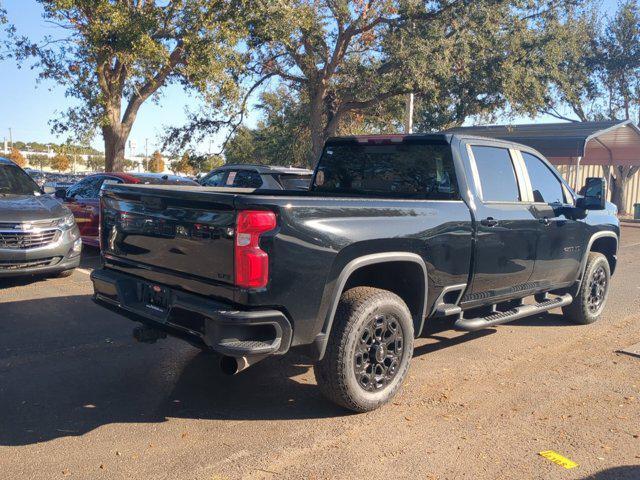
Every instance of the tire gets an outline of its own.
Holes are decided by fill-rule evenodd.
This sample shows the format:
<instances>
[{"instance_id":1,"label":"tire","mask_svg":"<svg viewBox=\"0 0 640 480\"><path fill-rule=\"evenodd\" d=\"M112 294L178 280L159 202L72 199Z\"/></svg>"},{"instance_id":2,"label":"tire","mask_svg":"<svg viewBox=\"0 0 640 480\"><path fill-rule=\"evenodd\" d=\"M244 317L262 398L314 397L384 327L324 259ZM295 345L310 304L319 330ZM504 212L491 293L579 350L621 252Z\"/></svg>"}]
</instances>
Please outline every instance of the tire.
<instances>
[{"instance_id":1,"label":"tire","mask_svg":"<svg viewBox=\"0 0 640 480\"><path fill-rule=\"evenodd\" d=\"M345 292L340 299L324 358L314 366L315 377L323 395L336 404L355 412L367 412L378 408L391 400L399 389L407 373L413 352L413 339L414 335L413 322L408 308L401 298L389 291L368 287L358 287Z\"/></svg>"},{"instance_id":2,"label":"tire","mask_svg":"<svg viewBox=\"0 0 640 480\"><path fill-rule=\"evenodd\" d=\"M607 259L603 254L596 252L589 252L587 261L583 277L573 301L570 305L563 307L563 313L566 318L578 324L590 324L596 322L600 317L605 307L609 292L610 276L610 267Z\"/></svg>"},{"instance_id":3,"label":"tire","mask_svg":"<svg viewBox=\"0 0 640 480\"><path fill-rule=\"evenodd\" d=\"M70 270L65 270L57 273L55 276L55 277L60 278L65 278L69 277L73 274L74 270L75 269L68 269Z\"/></svg>"}]
</instances>

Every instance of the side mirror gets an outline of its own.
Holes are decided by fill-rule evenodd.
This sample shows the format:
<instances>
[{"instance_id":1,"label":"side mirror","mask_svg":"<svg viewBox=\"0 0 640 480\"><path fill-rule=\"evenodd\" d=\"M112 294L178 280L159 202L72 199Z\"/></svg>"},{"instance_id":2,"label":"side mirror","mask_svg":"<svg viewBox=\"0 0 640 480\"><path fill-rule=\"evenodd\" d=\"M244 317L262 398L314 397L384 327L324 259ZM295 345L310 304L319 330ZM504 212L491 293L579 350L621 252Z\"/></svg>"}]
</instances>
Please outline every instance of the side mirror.
<instances>
[{"instance_id":1,"label":"side mirror","mask_svg":"<svg viewBox=\"0 0 640 480\"><path fill-rule=\"evenodd\" d=\"M604 210L606 207L606 182L605 178L591 177L586 179L585 185L581 190L582 197L577 199L576 206L585 210Z\"/></svg>"}]
</instances>

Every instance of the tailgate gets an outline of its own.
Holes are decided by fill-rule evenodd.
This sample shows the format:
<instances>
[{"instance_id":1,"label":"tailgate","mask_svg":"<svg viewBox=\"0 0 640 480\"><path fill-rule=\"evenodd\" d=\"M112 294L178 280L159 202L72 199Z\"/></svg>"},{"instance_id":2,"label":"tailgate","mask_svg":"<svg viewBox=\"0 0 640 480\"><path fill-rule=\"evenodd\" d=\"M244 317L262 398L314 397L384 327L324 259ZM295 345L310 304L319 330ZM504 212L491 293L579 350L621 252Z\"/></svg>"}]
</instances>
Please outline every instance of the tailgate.
<instances>
[{"instance_id":1,"label":"tailgate","mask_svg":"<svg viewBox=\"0 0 640 480\"><path fill-rule=\"evenodd\" d=\"M140 267L180 276L203 278L208 282L232 284L234 276L234 238L235 216L234 201L236 194L220 189L209 189L204 187L135 185L110 185L103 189L102 199L101 237L103 253L109 261L123 260L126 264L132 262Z\"/></svg>"}]
</instances>

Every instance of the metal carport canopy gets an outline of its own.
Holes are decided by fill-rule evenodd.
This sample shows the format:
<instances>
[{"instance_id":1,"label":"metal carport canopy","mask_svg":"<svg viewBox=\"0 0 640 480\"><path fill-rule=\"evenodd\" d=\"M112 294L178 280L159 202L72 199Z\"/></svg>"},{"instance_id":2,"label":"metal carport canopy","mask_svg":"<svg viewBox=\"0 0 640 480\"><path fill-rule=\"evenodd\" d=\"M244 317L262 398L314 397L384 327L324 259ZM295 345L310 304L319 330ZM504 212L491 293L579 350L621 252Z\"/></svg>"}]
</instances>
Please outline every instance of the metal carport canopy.
<instances>
[{"instance_id":1,"label":"metal carport canopy","mask_svg":"<svg viewBox=\"0 0 640 480\"><path fill-rule=\"evenodd\" d=\"M577 122L513 125L460 127L447 130L446 133L460 133L507 140L527 145L541 152L548 160L557 165L640 165L640 130L631 120L621 121Z\"/></svg>"}]
</instances>

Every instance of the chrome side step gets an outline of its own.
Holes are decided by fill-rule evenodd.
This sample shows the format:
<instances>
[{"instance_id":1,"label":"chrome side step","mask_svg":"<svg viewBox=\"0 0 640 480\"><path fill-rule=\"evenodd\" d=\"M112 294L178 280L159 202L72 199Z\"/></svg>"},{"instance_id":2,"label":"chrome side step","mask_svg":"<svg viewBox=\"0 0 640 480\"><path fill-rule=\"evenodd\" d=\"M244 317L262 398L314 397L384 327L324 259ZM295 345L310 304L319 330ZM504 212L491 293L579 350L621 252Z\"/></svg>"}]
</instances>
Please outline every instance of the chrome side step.
<instances>
[{"instance_id":1,"label":"chrome side step","mask_svg":"<svg viewBox=\"0 0 640 480\"><path fill-rule=\"evenodd\" d=\"M564 295L545 300L536 304L522 305L506 311L493 313L485 317L480 317L468 319L463 317L464 311L460 316L454 325L456 329L466 331L475 331L501 324L510 322L522 318L546 312L550 310L568 305L573 301L573 297L569 293Z\"/></svg>"}]
</instances>

